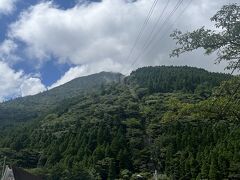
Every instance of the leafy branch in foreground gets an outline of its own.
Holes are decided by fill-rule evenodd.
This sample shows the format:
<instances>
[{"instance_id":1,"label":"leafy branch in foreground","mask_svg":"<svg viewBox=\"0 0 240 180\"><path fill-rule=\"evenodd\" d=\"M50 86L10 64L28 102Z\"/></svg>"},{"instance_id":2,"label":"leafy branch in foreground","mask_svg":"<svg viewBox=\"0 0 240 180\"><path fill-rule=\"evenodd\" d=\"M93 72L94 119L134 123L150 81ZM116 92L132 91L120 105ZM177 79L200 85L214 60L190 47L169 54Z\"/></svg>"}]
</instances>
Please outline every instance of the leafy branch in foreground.
<instances>
[{"instance_id":1,"label":"leafy branch in foreground","mask_svg":"<svg viewBox=\"0 0 240 180\"><path fill-rule=\"evenodd\" d=\"M210 30L203 27L192 32L183 33L179 30L175 30L170 36L175 40L177 45L180 46L174 49L170 55L171 57L176 56L178 57L181 54L186 52L195 50L199 48L203 48L206 54L210 54L216 51L217 55L217 61L218 63L224 60L228 62L227 69L236 69L236 68L240 69L240 6L236 4L229 5L224 5L211 19L211 21L215 22L215 26L217 30Z\"/></svg>"}]
</instances>

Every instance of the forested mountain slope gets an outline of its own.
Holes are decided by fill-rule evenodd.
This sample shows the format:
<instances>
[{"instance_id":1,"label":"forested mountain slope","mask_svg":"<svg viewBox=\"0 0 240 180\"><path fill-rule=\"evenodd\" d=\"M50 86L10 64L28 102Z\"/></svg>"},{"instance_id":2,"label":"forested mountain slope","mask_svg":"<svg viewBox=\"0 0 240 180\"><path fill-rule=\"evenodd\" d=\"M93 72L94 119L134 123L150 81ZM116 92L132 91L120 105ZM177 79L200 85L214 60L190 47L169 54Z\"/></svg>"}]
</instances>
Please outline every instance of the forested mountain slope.
<instances>
[{"instance_id":1,"label":"forested mountain slope","mask_svg":"<svg viewBox=\"0 0 240 180\"><path fill-rule=\"evenodd\" d=\"M122 74L118 73L104 72L99 73L75 79L65 84L50 90L41 93L34 96L28 96L23 98L19 98L11 101L5 102L0 104L0 126L5 122L13 121L18 122L30 120L36 118L50 110L52 110L61 103L66 100L74 97L84 93L93 91L101 87L101 85L114 82L119 83L124 76Z\"/></svg>"},{"instance_id":2,"label":"forested mountain slope","mask_svg":"<svg viewBox=\"0 0 240 180\"><path fill-rule=\"evenodd\" d=\"M124 79L124 76L119 73L102 72L100 73L78 78L58 87L33 96L29 96L22 98L20 98L0 104L0 125L13 121L16 122L22 122L36 118L50 111L64 103L74 103L74 97L86 92L88 93L96 90L105 84L114 82L119 83ZM145 88L150 92L172 92L176 91L191 92L200 92L206 96L209 96L213 87L219 85L221 81L229 79L231 76L226 74L218 73L211 73L199 68L187 67L160 66L158 67L147 67L138 69L125 79L125 82L130 85L136 85L140 87ZM72 98L71 101L67 99Z\"/></svg>"},{"instance_id":3,"label":"forested mountain slope","mask_svg":"<svg viewBox=\"0 0 240 180\"><path fill-rule=\"evenodd\" d=\"M60 104L45 116L14 128L14 131L8 131L0 132L0 156L7 156L8 162L27 169L36 174L42 174L44 178L53 180L58 179L111 179L151 179L153 172L157 170L161 179L236 179L240 177L240 122L240 93L238 88L240 83L239 77L232 77L228 75L211 73L196 68L182 67L148 67L136 71L124 80L125 83L114 83L102 85L99 89L93 92L81 94ZM161 85L160 77L165 78L178 77L170 82L179 86L172 85L168 90L157 89ZM188 90L189 82L184 88L183 85L189 78L202 77L201 81L194 85L195 89ZM228 80L217 87L224 78ZM164 76L164 71L169 68L169 72ZM153 92L152 84L156 84ZM201 85L205 88L196 88ZM143 77L144 81L138 83ZM206 87L208 91L206 96Z\"/></svg>"},{"instance_id":4,"label":"forested mountain slope","mask_svg":"<svg viewBox=\"0 0 240 180\"><path fill-rule=\"evenodd\" d=\"M132 72L130 76L125 79L131 84L136 84L140 86L140 87L144 87L148 88L150 92L172 92L180 90L184 92L191 92L200 91L204 90L209 92L215 86L219 85L221 81L231 78L231 76L227 74L209 72L203 69L190 67L186 66L182 67L172 66L157 66L153 67L146 67L140 68Z\"/></svg>"}]
</instances>

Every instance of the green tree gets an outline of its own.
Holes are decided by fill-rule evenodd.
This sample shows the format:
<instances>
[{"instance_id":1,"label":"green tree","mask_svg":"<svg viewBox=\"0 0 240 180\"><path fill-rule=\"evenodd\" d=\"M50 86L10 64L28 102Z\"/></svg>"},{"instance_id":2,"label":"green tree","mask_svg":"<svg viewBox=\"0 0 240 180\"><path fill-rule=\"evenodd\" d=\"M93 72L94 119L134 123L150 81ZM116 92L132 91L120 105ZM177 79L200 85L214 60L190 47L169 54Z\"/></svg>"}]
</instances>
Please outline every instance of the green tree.
<instances>
[{"instance_id":1,"label":"green tree","mask_svg":"<svg viewBox=\"0 0 240 180\"><path fill-rule=\"evenodd\" d=\"M216 160L213 158L212 158L209 172L209 179L213 180L217 180L218 178L218 172Z\"/></svg>"},{"instance_id":2,"label":"green tree","mask_svg":"<svg viewBox=\"0 0 240 180\"><path fill-rule=\"evenodd\" d=\"M219 31L210 30L203 27L192 32L188 32L183 34L182 32L178 30L174 31L171 35L172 38L178 42L175 43L180 46L173 50L171 56L178 56L183 53L186 52L201 48L205 49L205 53L208 54L215 52L217 52L218 57L217 62L224 60L228 62L227 68L229 69L236 68L240 68L240 63L239 65L240 57L240 35L239 31L240 27L240 6L236 4L232 4L230 5L224 5L211 19L211 21L215 22L215 26Z\"/></svg>"},{"instance_id":3,"label":"green tree","mask_svg":"<svg viewBox=\"0 0 240 180\"><path fill-rule=\"evenodd\" d=\"M209 170L209 167L208 162L204 161L203 161L201 169L201 176L204 180L205 179L208 177Z\"/></svg>"},{"instance_id":4,"label":"green tree","mask_svg":"<svg viewBox=\"0 0 240 180\"><path fill-rule=\"evenodd\" d=\"M108 173L108 180L114 180L116 177L116 167L115 163L113 159L110 160L110 161Z\"/></svg>"}]
</instances>

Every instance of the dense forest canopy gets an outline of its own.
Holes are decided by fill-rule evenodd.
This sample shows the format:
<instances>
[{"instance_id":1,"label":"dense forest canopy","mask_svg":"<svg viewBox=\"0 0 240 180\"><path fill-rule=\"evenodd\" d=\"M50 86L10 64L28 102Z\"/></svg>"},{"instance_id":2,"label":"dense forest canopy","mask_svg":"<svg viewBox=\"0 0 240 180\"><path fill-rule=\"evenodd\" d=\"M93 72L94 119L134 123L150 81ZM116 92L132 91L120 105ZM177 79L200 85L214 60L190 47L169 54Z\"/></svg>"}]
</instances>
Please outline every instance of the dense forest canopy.
<instances>
[{"instance_id":1,"label":"dense forest canopy","mask_svg":"<svg viewBox=\"0 0 240 180\"><path fill-rule=\"evenodd\" d=\"M24 168L36 174L40 174L46 179L110 179L151 179L156 169L160 179L205 179L238 178L240 174L240 144L239 140L240 134L239 122L240 118L240 94L234 92L240 79L226 74L216 73L210 73L202 69L187 67L164 67L149 67L138 69L122 81L101 85L92 92L80 94L72 98L66 99L45 115L17 125L13 128L5 126L4 131L0 131L0 157L7 156L7 162ZM163 86L168 80L173 84L167 87ZM191 84L196 78L200 79L192 86Z\"/></svg>"},{"instance_id":2,"label":"dense forest canopy","mask_svg":"<svg viewBox=\"0 0 240 180\"><path fill-rule=\"evenodd\" d=\"M0 104L0 129L3 124L8 124L9 121L24 122L36 118L45 114L54 109L62 103L66 103L71 104L75 102L74 97L85 93L86 92L90 92L97 88L98 88L102 85L112 82L120 82L124 76L122 74L118 73L104 72L99 73L88 76L82 77L73 80L63 85L48 91L43 92L34 96L28 96L23 98L19 98L14 100L5 102ZM67 103L64 101L68 99Z\"/></svg>"},{"instance_id":3,"label":"dense forest canopy","mask_svg":"<svg viewBox=\"0 0 240 180\"><path fill-rule=\"evenodd\" d=\"M132 72L130 77L126 78L126 82L134 83L138 85L143 88L148 88L149 91L154 92L172 92L179 91L190 92L192 93L196 91L205 89L205 91L210 93L211 89L216 86L219 85L221 81L231 78L231 76L227 74L217 73L210 73L203 69L189 67L187 66L182 67L172 66L160 66L158 67L146 67L140 68Z\"/></svg>"}]
</instances>

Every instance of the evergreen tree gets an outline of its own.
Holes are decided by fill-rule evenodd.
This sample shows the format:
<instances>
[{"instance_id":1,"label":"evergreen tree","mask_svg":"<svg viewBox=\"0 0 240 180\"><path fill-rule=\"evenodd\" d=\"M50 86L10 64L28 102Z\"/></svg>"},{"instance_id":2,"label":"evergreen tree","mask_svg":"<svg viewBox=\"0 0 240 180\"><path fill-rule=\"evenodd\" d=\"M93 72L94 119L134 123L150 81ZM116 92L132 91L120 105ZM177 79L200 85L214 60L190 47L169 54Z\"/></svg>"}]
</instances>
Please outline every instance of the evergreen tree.
<instances>
[{"instance_id":1,"label":"evergreen tree","mask_svg":"<svg viewBox=\"0 0 240 180\"><path fill-rule=\"evenodd\" d=\"M114 180L116 177L116 165L113 159L110 160L110 161L108 173L108 180Z\"/></svg>"}]
</instances>

